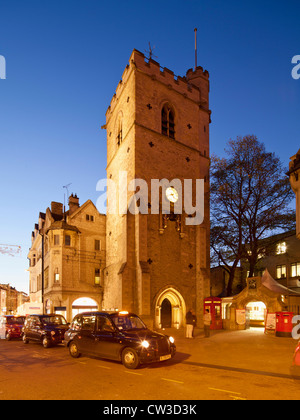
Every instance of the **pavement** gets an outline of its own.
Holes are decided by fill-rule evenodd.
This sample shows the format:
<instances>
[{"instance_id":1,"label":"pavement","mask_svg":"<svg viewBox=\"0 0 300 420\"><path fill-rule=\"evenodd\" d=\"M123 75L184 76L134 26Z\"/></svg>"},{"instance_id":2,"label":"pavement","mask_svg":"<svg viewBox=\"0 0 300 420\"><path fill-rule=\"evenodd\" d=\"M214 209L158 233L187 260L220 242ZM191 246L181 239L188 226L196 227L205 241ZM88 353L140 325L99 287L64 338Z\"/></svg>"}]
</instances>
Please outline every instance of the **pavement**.
<instances>
[{"instance_id":1,"label":"pavement","mask_svg":"<svg viewBox=\"0 0 300 420\"><path fill-rule=\"evenodd\" d=\"M264 328L252 328L245 330L234 331L226 330L211 330L211 334L209 338L205 338L203 330L196 328L193 339L189 339L185 338L185 329L180 329L171 328L162 330L160 332L174 337L177 350L176 358L180 358L182 363L193 365L203 366L232 371L249 372L264 375L293 378L294 379L300 380L300 366L293 366L293 355L298 341L290 337L278 337L273 334L264 334Z\"/></svg>"}]
</instances>

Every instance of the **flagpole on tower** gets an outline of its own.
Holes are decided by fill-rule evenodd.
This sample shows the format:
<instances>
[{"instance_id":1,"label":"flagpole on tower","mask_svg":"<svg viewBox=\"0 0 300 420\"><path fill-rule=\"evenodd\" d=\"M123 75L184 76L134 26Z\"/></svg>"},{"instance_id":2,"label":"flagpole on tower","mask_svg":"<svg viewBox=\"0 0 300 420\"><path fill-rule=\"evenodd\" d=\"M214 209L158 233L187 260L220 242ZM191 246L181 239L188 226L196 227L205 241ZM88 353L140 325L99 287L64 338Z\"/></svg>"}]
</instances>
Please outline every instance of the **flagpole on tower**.
<instances>
[{"instance_id":1,"label":"flagpole on tower","mask_svg":"<svg viewBox=\"0 0 300 420\"><path fill-rule=\"evenodd\" d=\"M195 69L193 70L196 70L197 66L197 28L194 29L195 35Z\"/></svg>"}]
</instances>

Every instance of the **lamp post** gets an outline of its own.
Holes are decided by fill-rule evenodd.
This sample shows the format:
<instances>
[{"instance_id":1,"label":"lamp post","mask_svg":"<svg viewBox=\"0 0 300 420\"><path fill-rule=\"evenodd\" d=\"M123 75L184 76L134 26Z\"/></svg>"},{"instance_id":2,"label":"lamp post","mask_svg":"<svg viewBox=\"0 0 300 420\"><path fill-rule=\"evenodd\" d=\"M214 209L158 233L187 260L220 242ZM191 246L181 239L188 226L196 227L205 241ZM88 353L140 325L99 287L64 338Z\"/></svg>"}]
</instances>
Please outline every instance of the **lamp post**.
<instances>
[{"instance_id":1,"label":"lamp post","mask_svg":"<svg viewBox=\"0 0 300 420\"><path fill-rule=\"evenodd\" d=\"M41 228L39 231L39 233L42 238L42 272L42 279L41 290L42 304L43 314L44 312L44 234Z\"/></svg>"}]
</instances>

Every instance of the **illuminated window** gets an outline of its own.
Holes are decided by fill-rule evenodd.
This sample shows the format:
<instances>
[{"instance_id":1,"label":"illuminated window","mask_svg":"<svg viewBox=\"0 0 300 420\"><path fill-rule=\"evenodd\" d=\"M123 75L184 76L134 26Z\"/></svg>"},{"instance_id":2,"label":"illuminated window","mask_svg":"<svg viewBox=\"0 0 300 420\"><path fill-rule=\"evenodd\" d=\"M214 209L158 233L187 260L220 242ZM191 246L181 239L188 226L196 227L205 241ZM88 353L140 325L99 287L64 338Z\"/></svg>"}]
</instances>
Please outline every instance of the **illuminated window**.
<instances>
[{"instance_id":1,"label":"illuminated window","mask_svg":"<svg viewBox=\"0 0 300 420\"><path fill-rule=\"evenodd\" d=\"M277 244L276 251L277 254L282 254L286 253L287 249L287 247L286 242L281 242Z\"/></svg>"},{"instance_id":2,"label":"illuminated window","mask_svg":"<svg viewBox=\"0 0 300 420\"><path fill-rule=\"evenodd\" d=\"M300 276L300 263L295 263L291 264L291 277L295 277Z\"/></svg>"},{"instance_id":3,"label":"illuminated window","mask_svg":"<svg viewBox=\"0 0 300 420\"><path fill-rule=\"evenodd\" d=\"M94 281L95 285L100 285L100 269L96 268L95 271L95 276Z\"/></svg>"},{"instance_id":4,"label":"illuminated window","mask_svg":"<svg viewBox=\"0 0 300 420\"><path fill-rule=\"evenodd\" d=\"M278 265L276 268L276 275L277 279L284 278L286 278L286 265Z\"/></svg>"},{"instance_id":5,"label":"illuminated window","mask_svg":"<svg viewBox=\"0 0 300 420\"><path fill-rule=\"evenodd\" d=\"M54 281L55 283L59 283L59 272L57 267L55 270L54 277Z\"/></svg>"}]
</instances>

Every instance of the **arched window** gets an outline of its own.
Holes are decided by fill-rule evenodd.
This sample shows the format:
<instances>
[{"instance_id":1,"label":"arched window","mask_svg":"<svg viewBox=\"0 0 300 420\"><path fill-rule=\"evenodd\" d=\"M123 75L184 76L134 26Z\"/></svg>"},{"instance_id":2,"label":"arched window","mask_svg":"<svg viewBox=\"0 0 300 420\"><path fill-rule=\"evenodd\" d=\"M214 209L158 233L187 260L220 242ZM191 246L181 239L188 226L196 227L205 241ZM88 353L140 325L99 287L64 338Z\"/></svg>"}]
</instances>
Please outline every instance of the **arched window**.
<instances>
[{"instance_id":1,"label":"arched window","mask_svg":"<svg viewBox=\"0 0 300 420\"><path fill-rule=\"evenodd\" d=\"M117 144L119 147L122 141L122 118L123 117L119 116L117 124Z\"/></svg>"},{"instance_id":2,"label":"arched window","mask_svg":"<svg viewBox=\"0 0 300 420\"><path fill-rule=\"evenodd\" d=\"M166 103L162 109L161 117L162 121L162 134L163 134L171 138L175 138L175 127L174 116L174 112L171 107L167 104Z\"/></svg>"}]
</instances>

